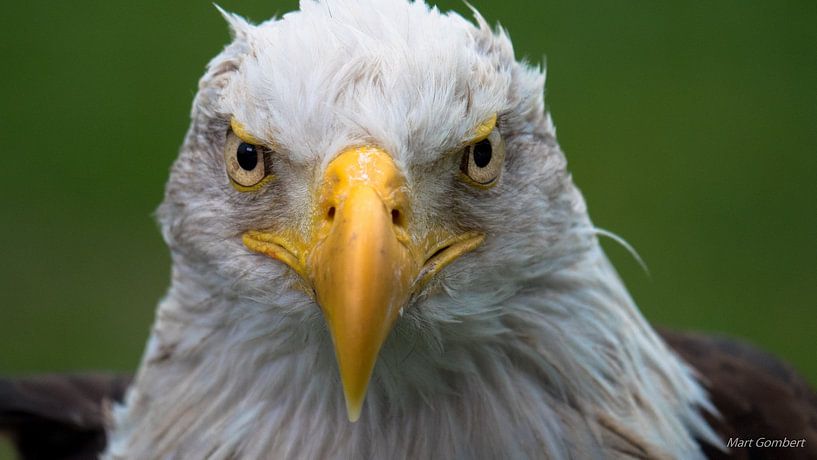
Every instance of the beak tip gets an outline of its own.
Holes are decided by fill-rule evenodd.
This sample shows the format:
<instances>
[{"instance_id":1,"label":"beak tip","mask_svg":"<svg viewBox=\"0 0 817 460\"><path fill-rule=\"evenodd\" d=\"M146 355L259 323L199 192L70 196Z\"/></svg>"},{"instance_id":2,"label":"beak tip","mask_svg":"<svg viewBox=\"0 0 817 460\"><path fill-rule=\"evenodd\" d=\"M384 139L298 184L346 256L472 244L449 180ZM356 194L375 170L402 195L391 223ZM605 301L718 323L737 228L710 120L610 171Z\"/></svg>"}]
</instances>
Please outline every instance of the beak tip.
<instances>
[{"instance_id":1,"label":"beak tip","mask_svg":"<svg viewBox=\"0 0 817 460\"><path fill-rule=\"evenodd\" d=\"M347 399L346 403L347 411L348 418L350 422L354 423L358 421L361 415L363 402L361 399L359 402Z\"/></svg>"}]
</instances>

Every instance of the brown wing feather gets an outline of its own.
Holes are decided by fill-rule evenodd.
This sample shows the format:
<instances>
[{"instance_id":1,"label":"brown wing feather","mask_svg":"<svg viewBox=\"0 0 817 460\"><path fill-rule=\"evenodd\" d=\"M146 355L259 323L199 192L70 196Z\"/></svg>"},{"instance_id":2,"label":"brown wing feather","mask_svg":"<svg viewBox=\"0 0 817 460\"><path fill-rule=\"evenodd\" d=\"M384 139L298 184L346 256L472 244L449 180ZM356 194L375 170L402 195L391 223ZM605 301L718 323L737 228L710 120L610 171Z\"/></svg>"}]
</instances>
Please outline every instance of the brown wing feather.
<instances>
[{"instance_id":1,"label":"brown wing feather","mask_svg":"<svg viewBox=\"0 0 817 460\"><path fill-rule=\"evenodd\" d=\"M130 376L93 374L89 375L49 375L12 379L0 378L0 433L9 436L23 459L95 459L106 445L104 401L121 401L130 382Z\"/></svg>"},{"instance_id":2,"label":"brown wing feather","mask_svg":"<svg viewBox=\"0 0 817 460\"><path fill-rule=\"evenodd\" d=\"M683 333L661 330L660 334L675 351L696 370L710 394L712 401L720 413L722 418L709 417L709 421L726 443L730 439L752 440L752 447L735 447L727 454L706 445L707 455L711 458L756 459L817 459L817 395L804 379L790 366L769 354L737 340L694 333ZM760 438L768 440L804 440L804 447L775 448L756 446Z\"/></svg>"}]
</instances>

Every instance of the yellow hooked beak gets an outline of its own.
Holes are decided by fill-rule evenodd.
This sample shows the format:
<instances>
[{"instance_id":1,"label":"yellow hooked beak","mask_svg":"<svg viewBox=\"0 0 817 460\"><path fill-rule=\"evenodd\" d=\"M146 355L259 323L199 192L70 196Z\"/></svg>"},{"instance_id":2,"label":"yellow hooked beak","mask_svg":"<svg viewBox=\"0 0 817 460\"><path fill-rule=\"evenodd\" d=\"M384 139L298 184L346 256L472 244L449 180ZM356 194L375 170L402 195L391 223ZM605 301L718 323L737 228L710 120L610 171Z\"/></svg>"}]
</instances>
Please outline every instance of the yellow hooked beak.
<instances>
[{"instance_id":1,"label":"yellow hooked beak","mask_svg":"<svg viewBox=\"0 0 817 460\"><path fill-rule=\"evenodd\" d=\"M412 235L412 210L405 178L387 153L376 147L359 147L345 150L329 164L318 192L308 240L291 230L282 232L250 231L243 236L244 244L250 249L278 259L292 267L313 288L332 336L344 391L349 419L354 422L359 418L367 389L379 351L410 297L436 273L455 259L481 245L484 235L474 232L455 234L440 228L427 229L421 236Z\"/></svg>"}]
</instances>

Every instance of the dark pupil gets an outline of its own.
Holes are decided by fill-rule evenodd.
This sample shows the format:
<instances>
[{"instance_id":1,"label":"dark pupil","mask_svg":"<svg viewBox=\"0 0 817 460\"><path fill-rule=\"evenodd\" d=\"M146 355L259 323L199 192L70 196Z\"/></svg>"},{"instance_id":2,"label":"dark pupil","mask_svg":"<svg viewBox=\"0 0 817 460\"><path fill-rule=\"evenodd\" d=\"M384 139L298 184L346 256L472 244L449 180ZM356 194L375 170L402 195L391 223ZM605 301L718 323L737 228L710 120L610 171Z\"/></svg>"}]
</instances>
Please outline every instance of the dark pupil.
<instances>
[{"instance_id":1,"label":"dark pupil","mask_svg":"<svg viewBox=\"0 0 817 460\"><path fill-rule=\"evenodd\" d=\"M482 168L486 167L490 162L492 158L492 149L490 141L486 139L477 143L473 149L473 155L474 163L477 167Z\"/></svg>"},{"instance_id":2,"label":"dark pupil","mask_svg":"<svg viewBox=\"0 0 817 460\"><path fill-rule=\"evenodd\" d=\"M254 145L246 143L241 143L237 150L237 161L240 167L246 171L250 171L254 170L258 162L258 157L256 148Z\"/></svg>"}]
</instances>

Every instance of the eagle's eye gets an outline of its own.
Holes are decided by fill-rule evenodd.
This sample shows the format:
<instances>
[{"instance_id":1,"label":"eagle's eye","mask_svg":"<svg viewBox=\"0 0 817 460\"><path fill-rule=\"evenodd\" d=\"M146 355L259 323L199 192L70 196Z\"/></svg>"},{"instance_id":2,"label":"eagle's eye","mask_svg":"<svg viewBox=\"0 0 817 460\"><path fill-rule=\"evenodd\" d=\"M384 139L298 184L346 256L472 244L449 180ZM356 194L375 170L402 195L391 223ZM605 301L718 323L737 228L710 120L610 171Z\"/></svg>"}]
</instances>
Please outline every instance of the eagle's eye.
<instances>
[{"instance_id":1,"label":"eagle's eye","mask_svg":"<svg viewBox=\"0 0 817 460\"><path fill-rule=\"evenodd\" d=\"M254 187L260 185L268 175L266 157L269 151L262 146L249 143L242 140L230 131L225 146L224 155L227 173L235 187L240 191L249 191Z\"/></svg>"},{"instance_id":2,"label":"eagle's eye","mask_svg":"<svg viewBox=\"0 0 817 460\"><path fill-rule=\"evenodd\" d=\"M258 164L258 160L259 152L255 145L249 144L244 142L237 147L236 158L239 166L244 170L250 172L256 168Z\"/></svg>"},{"instance_id":3,"label":"eagle's eye","mask_svg":"<svg viewBox=\"0 0 817 460\"><path fill-rule=\"evenodd\" d=\"M466 147L463 152L460 168L463 177L467 182L480 187L491 187L496 183L502 168L502 164L504 160L505 152L504 144L498 131L495 128L488 136L488 137Z\"/></svg>"}]
</instances>

